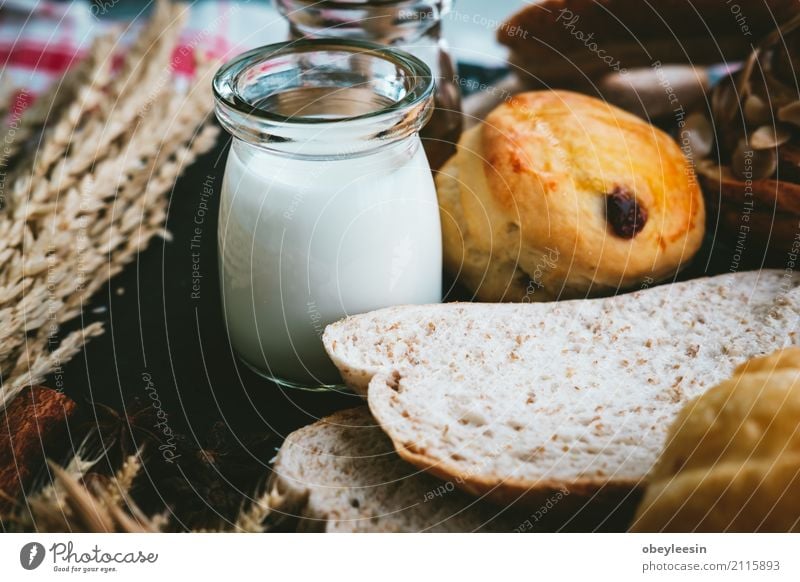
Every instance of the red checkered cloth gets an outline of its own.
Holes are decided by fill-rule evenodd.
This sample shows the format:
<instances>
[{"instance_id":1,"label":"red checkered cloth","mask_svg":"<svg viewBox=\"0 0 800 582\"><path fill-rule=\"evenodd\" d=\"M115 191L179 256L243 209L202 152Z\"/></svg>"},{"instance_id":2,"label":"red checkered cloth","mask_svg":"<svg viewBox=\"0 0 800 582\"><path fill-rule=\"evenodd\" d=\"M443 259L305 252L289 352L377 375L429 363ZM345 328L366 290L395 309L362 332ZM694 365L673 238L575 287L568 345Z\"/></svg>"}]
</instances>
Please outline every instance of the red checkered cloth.
<instances>
[{"instance_id":1,"label":"red checkered cloth","mask_svg":"<svg viewBox=\"0 0 800 582\"><path fill-rule=\"evenodd\" d=\"M78 1L60 3L49 0L0 0L0 99L13 101L11 110L19 111L85 55L95 37L112 26L121 27L124 32L120 42L123 46L132 41L145 19L145 14L129 23L112 19L115 0L101 2ZM204 2L191 4L190 18L175 52L198 47L212 56L225 60L249 48L282 40L286 37L286 26L267 0L256 2ZM179 78L193 75L192 64L186 59L175 59L175 75Z\"/></svg>"}]
</instances>

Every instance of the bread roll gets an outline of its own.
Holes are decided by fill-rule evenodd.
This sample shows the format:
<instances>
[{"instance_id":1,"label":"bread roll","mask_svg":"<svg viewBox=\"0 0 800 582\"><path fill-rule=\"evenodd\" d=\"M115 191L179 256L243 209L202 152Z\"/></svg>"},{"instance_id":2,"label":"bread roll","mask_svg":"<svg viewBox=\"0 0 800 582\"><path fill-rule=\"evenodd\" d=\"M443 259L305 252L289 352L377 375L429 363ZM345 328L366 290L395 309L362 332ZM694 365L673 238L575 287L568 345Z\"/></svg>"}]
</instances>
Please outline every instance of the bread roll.
<instances>
[{"instance_id":1,"label":"bread roll","mask_svg":"<svg viewBox=\"0 0 800 582\"><path fill-rule=\"evenodd\" d=\"M463 134L456 153L437 176L446 266L482 301L539 301L614 293L619 289L639 287L673 276L697 251L703 238L705 217L704 203L693 170L669 136L638 118L604 102L565 90L517 94L491 112L484 122Z\"/></svg>"},{"instance_id":2,"label":"bread roll","mask_svg":"<svg viewBox=\"0 0 800 582\"><path fill-rule=\"evenodd\" d=\"M634 524L635 531L730 531L745 532L768 531L783 532L800 530L800 431L797 426L800 415L800 348L792 347L769 356L754 359L739 367L731 378L688 404L672 424L664 451L650 476L650 483Z\"/></svg>"},{"instance_id":3,"label":"bread roll","mask_svg":"<svg viewBox=\"0 0 800 582\"><path fill-rule=\"evenodd\" d=\"M651 68L657 63L686 63L698 65L737 61L746 58L758 40L797 13L797 2L793 0L759 0L755 2L734 2L715 0L662 0L645 3L638 0L540 0L524 7L497 30L498 41L511 49L511 62L518 75L533 86L572 86L583 83L591 88L593 80L610 73L625 71L637 67Z\"/></svg>"}]
</instances>

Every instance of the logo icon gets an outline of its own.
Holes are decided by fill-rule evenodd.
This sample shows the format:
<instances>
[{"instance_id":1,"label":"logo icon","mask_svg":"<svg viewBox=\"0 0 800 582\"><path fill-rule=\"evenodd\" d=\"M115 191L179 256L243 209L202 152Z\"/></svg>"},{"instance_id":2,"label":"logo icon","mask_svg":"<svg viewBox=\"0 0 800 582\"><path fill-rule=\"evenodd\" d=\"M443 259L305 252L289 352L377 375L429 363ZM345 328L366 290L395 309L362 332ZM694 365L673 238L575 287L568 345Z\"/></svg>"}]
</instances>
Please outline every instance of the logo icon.
<instances>
[{"instance_id":1,"label":"logo icon","mask_svg":"<svg viewBox=\"0 0 800 582\"><path fill-rule=\"evenodd\" d=\"M45 549L43 545L37 542L29 542L23 546L20 552L20 562L23 568L27 570L33 570L41 565L45 557Z\"/></svg>"}]
</instances>

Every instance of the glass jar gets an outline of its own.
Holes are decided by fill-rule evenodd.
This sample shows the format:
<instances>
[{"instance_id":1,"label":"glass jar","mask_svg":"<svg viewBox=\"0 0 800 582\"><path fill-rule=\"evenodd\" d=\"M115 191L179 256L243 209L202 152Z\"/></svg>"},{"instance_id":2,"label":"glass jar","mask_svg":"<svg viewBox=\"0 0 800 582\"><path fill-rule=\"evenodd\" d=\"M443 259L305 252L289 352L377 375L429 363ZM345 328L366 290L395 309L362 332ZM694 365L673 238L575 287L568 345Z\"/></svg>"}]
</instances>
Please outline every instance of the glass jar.
<instances>
[{"instance_id":1,"label":"glass jar","mask_svg":"<svg viewBox=\"0 0 800 582\"><path fill-rule=\"evenodd\" d=\"M276 0L277 8L289 22L291 38L342 38L366 40L399 48L416 56L428 65L435 79L436 85L434 98L435 109L430 122L421 133L425 149L432 168L437 171L454 152L462 130L461 99L454 64L442 35L442 19L452 8L452 0Z\"/></svg>"},{"instance_id":2,"label":"glass jar","mask_svg":"<svg viewBox=\"0 0 800 582\"><path fill-rule=\"evenodd\" d=\"M217 117L233 137L223 181L218 234L222 296L231 344L242 360L259 373L284 385L304 387L325 386L338 381L339 374L325 353L321 338L325 326L345 316L397 304L433 303L441 301L441 233L435 188L418 133L431 115L433 84L428 68L418 58L371 42L313 40L272 45L247 52L222 67L214 78Z\"/></svg>"}]
</instances>

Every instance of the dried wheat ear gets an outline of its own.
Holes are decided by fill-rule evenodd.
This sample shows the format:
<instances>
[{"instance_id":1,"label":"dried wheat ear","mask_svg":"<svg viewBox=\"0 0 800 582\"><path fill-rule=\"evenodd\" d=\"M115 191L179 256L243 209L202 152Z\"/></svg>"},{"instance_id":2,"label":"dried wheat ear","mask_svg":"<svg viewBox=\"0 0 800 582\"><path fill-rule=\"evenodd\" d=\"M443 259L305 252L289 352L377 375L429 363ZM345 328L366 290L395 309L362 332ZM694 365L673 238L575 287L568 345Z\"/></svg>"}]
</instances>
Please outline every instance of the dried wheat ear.
<instances>
[{"instance_id":1,"label":"dried wheat ear","mask_svg":"<svg viewBox=\"0 0 800 582\"><path fill-rule=\"evenodd\" d=\"M128 457L112 476L93 472L104 458L105 450L97 436L90 434L66 466L49 463L46 482L26 498L24 503L15 503L12 511L0 516L0 521L11 531L62 532L111 532L144 533L185 530L183 523L176 523L168 508L153 515L145 515L131 495L135 480L143 471L142 450ZM222 523L216 528L191 531L241 533L259 533L269 530L275 508L286 506L288 500L274 488L268 487L253 496L243 496L242 508L234 520Z\"/></svg>"},{"instance_id":2,"label":"dried wheat ear","mask_svg":"<svg viewBox=\"0 0 800 582\"><path fill-rule=\"evenodd\" d=\"M7 178L0 186L0 322L0 410L26 386L35 384L79 351L87 340L102 333L102 324L94 323L61 339L57 333L62 324L80 314L89 297L145 247L153 236L163 234L168 193L184 169L216 142L217 126L206 125L214 102L209 87L214 65L199 54L172 56L189 7L159 0L153 15L125 56L121 68L115 72L111 67L118 35L113 32L96 39L87 58L78 64L23 114L12 129L0 129L0 139L10 138ZM184 91L178 91L171 80L176 58L193 58L196 66L195 78Z\"/></svg>"}]
</instances>

